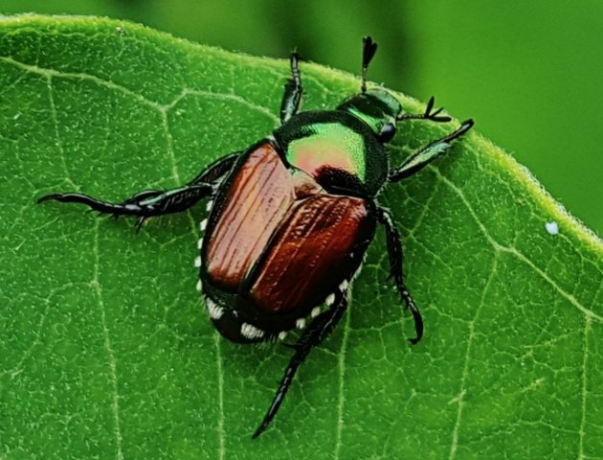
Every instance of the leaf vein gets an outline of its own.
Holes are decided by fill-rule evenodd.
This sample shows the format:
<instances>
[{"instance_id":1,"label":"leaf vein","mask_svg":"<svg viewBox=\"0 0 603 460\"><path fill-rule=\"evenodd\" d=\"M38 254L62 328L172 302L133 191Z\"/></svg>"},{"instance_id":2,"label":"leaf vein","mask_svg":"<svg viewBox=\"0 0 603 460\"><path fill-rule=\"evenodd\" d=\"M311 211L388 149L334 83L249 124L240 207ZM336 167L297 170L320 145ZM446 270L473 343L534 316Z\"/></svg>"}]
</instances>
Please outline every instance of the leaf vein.
<instances>
[{"instance_id":1,"label":"leaf vein","mask_svg":"<svg viewBox=\"0 0 603 460\"><path fill-rule=\"evenodd\" d=\"M120 84L107 80L101 78L97 76L81 72L64 72L51 69L23 63L10 57L0 56L0 61L13 65L22 69L27 72L44 76L50 80L52 77L79 79L79 80L90 81L98 85L121 93L136 100L142 104L151 107L164 115L184 98L191 95L233 101L242 104L267 116L277 123L279 120L270 110L233 93L218 93L210 91L185 88L171 102L164 104L152 100ZM56 122L56 111L53 112ZM53 104L50 108L54 110Z\"/></svg>"},{"instance_id":2,"label":"leaf vein","mask_svg":"<svg viewBox=\"0 0 603 460\"><path fill-rule=\"evenodd\" d=\"M109 369L110 371L109 376L110 384L112 388L111 409L114 422L114 434L116 441L116 456L117 460L124 460L122 447L123 439L120 426L118 384L117 371L117 365L114 350L113 350L106 318L106 308L104 302L101 284L99 281L99 269L100 265L99 254L99 221L95 220L95 233L93 251L94 255L93 274L91 285L95 291L98 301L101 317L101 323L103 331L104 346L108 355Z\"/></svg>"},{"instance_id":3,"label":"leaf vein","mask_svg":"<svg viewBox=\"0 0 603 460\"><path fill-rule=\"evenodd\" d=\"M65 156L65 152L63 146L59 133L59 126L57 113L53 95L52 80L51 76L46 75L49 103L51 115L55 137L55 141L59 156L61 158L62 166L64 170L65 178L68 182L70 186L77 190L78 189L75 183L71 180L68 169Z\"/></svg>"},{"instance_id":4,"label":"leaf vein","mask_svg":"<svg viewBox=\"0 0 603 460\"><path fill-rule=\"evenodd\" d=\"M345 360L350 330L351 307L352 302L351 301L345 316L345 321L343 325L343 332L342 341L338 355L339 378L338 391L337 421L336 432L336 440L333 458L336 460L340 459L340 454L342 442L343 418L343 414L345 401L344 394L345 368Z\"/></svg>"},{"instance_id":5,"label":"leaf vein","mask_svg":"<svg viewBox=\"0 0 603 460\"><path fill-rule=\"evenodd\" d=\"M13 378L23 372L23 367L28 358L33 354L33 352L38 345L42 344L41 335L45 325L46 320L50 311L51 302L48 300L44 300L45 305L46 305L34 334L34 339L30 346L26 349L16 365L13 368L0 372L0 378L8 375Z\"/></svg>"},{"instance_id":6,"label":"leaf vein","mask_svg":"<svg viewBox=\"0 0 603 460\"><path fill-rule=\"evenodd\" d=\"M586 419L587 382L587 377L588 347L588 341L589 333L592 329L592 319L587 316L585 321L583 345L583 356L581 380L582 387L581 390L581 421L579 429L579 444L578 459L582 460L586 458L584 454L584 443Z\"/></svg>"},{"instance_id":7,"label":"leaf vein","mask_svg":"<svg viewBox=\"0 0 603 460\"><path fill-rule=\"evenodd\" d=\"M547 282L560 294L587 317L594 319L598 322L603 323L603 317L599 315L583 305L571 294L562 289L554 280L547 275L545 271L536 266L530 259L514 247L508 247L500 244L491 236L486 228L480 220L473 208L465 196L463 191L447 178L435 167L434 170L440 180L443 182L457 194L477 224L480 230L497 253L500 252L512 254L525 263L537 273L542 278Z\"/></svg>"},{"instance_id":8,"label":"leaf vein","mask_svg":"<svg viewBox=\"0 0 603 460\"><path fill-rule=\"evenodd\" d=\"M467 341L467 345L464 360L460 387L458 395L451 402L458 402L456 419L452 434L452 439L449 456L449 460L454 460L458 446L458 440L462 418L468 373L470 357L475 336L475 330L474 325L478 318L485 304L485 300L487 292L496 272L497 266L497 257L495 256L489 276L484 287L480 301L473 318L469 324L469 335Z\"/></svg>"},{"instance_id":9,"label":"leaf vein","mask_svg":"<svg viewBox=\"0 0 603 460\"><path fill-rule=\"evenodd\" d=\"M214 341L216 357L218 385L218 405L219 409L218 426L218 458L221 460L225 458L225 453L224 404L224 389L222 371L222 357L220 343L220 338L216 332L214 332L215 339ZM173 148L173 141L166 110L162 112L162 123L164 132L166 136L166 143L167 155L171 163L172 169L172 177L176 184L180 184L181 181L177 166L177 162ZM194 241L198 240L197 230L197 226L194 219L189 209L186 214L191 226L191 232L194 237Z\"/></svg>"}]
</instances>

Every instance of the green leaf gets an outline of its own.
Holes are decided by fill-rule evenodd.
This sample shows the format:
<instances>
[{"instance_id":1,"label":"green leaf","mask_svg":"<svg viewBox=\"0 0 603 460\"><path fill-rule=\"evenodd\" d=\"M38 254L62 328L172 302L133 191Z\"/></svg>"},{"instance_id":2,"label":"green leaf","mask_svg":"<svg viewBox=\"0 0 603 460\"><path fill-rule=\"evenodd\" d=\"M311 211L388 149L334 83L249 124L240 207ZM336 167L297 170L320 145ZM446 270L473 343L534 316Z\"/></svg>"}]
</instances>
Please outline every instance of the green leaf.
<instances>
[{"instance_id":1,"label":"green leaf","mask_svg":"<svg viewBox=\"0 0 603 460\"><path fill-rule=\"evenodd\" d=\"M557 205L520 165L473 131L440 160L403 183L387 187L378 200L392 210L405 241L407 282L423 312L427 331L421 344L410 348L406 339L414 334L411 316L404 312L389 280L383 234L372 244L364 271L354 285L351 309L333 335L308 357L271 429L254 442L249 438L265 413L292 351L281 346L246 347L224 341L213 329L196 290L197 222L204 217L204 209L151 221L137 236L131 221L100 218L75 205L34 205L36 199L49 192L75 190L115 202L143 189L176 187L193 177L213 159L245 148L278 126L278 108L288 72L288 62L238 55L182 41L137 25L100 19L26 16L0 19L0 156L1 160L0 257L0 459L124 458L276 458L490 458L603 458L603 349L603 244ZM306 109L327 109L360 87L357 79L323 67L302 63ZM410 121L392 147L394 165L419 146L453 129L449 126ZM425 106L399 94L406 110L418 112ZM560 234L549 235L544 223L555 221Z\"/></svg>"}]
</instances>

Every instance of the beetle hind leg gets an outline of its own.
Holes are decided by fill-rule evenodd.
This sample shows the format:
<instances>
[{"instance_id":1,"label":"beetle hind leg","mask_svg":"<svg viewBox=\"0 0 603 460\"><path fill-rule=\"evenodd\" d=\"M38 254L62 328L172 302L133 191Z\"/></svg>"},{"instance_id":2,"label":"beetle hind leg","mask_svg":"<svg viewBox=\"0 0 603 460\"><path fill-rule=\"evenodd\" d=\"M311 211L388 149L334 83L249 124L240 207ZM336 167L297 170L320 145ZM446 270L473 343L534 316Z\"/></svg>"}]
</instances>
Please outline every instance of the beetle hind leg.
<instances>
[{"instance_id":1,"label":"beetle hind leg","mask_svg":"<svg viewBox=\"0 0 603 460\"><path fill-rule=\"evenodd\" d=\"M48 201L57 201L65 203L77 203L86 205L92 210L97 211L102 214L109 214L115 217L124 216L133 216L138 217L135 229L139 230L146 219L157 216L184 211L192 206L202 199L211 195L215 186L233 167L240 153L234 153L216 161L208 166L192 180L184 186L169 190L148 190L137 193L120 203L112 203L96 199L88 195L73 192L48 194L38 199L37 203Z\"/></svg>"},{"instance_id":2,"label":"beetle hind leg","mask_svg":"<svg viewBox=\"0 0 603 460\"><path fill-rule=\"evenodd\" d=\"M201 199L210 195L213 189L210 184L196 184L166 191L149 190L138 193L119 203L113 203L102 201L87 195L76 193L62 193L45 195L36 202L40 203L52 200L67 203L78 203L86 205L92 209L103 214L110 214L116 217L123 215L138 216L140 224L147 218L186 210Z\"/></svg>"},{"instance_id":3,"label":"beetle hind leg","mask_svg":"<svg viewBox=\"0 0 603 460\"><path fill-rule=\"evenodd\" d=\"M403 254L400 235L388 211L382 208L377 208L377 217L380 223L385 226L388 253L390 268L390 275L394 280L397 289L407 308L411 311L415 325L416 337L410 340L411 344L416 344L421 340L423 333L423 322L421 314L405 284L405 279L403 269Z\"/></svg>"},{"instance_id":4,"label":"beetle hind leg","mask_svg":"<svg viewBox=\"0 0 603 460\"><path fill-rule=\"evenodd\" d=\"M296 344L291 347L295 350L272 402L262 422L251 438L257 438L269 425L278 411L287 393L297 371L303 363L312 349L317 346L330 335L347 309L347 303L346 294L342 292L338 292L332 308L318 315L304 332Z\"/></svg>"}]
</instances>

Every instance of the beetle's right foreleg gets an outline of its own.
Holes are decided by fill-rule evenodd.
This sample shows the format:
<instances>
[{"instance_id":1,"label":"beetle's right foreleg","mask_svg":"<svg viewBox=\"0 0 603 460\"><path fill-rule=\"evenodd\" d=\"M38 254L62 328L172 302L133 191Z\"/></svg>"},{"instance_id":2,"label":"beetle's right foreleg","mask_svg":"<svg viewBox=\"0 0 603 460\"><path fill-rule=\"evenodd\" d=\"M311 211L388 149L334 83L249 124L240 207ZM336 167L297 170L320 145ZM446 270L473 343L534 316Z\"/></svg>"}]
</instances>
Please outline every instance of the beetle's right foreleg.
<instances>
[{"instance_id":1,"label":"beetle's right foreleg","mask_svg":"<svg viewBox=\"0 0 603 460\"><path fill-rule=\"evenodd\" d=\"M475 123L470 119L463 122L461 126L456 130L448 135L431 143L412 154L402 163L402 165L389 171L388 177L388 181L392 182L396 182L412 175L427 165L436 158L446 152L451 146L452 141L458 139L470 129Z\"/></svg>"},{"instance_id":2,"label":"beetle's right foreleg","mask_svg":"<svg viewBox=\"0 0 603 460\"><path fill-rule=\"evenodd\" d=\"M281 105L280 114L281 123L284 123L296 114L299 109L301 102L303 91L298 63L299 61L299 56L296 52L292 52L290 60L292 78L287 81Z\"/></svg>"},{"instance_id":3,"label":"beetle's right foreleg","mask_svg":"<svg viewBox=\"0 0 603 460\"><path fill-rule=\"evenodd\" d=\"M447 122L451 121L451 117L447 116L443 116L439 115L443 110L443 108L440 108L433 112L432 111L435 104L435 98L432 96L429 101L426 108L425 112L422 114L417 114L405 113L400 115L397 119L397 121L410 120L408 119L423 120L427 120L437 122Z\"/></svg>"}]
</instances>

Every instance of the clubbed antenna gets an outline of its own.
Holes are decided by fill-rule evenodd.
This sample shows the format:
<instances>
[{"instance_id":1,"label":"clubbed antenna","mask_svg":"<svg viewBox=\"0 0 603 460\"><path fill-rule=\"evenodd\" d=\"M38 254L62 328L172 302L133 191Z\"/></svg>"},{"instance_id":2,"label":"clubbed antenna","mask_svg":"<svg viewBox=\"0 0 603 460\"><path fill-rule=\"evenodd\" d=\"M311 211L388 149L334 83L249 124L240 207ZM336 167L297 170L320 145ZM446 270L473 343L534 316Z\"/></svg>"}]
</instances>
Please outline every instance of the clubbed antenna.
<instances>
[{"instance_id":1,"label":"clubbed antenna","mask_svg":"<svg viewBox=\"0 0 603 460\"><path fill-rule=\"evenodd\" d=\"M366 83L368 67L377 50L377 43L373 42L372 38L369 36L363 38L363 49L362 72L362 82L361 87L362 93L366 93Z\"/></svg>"}]
</instances>

